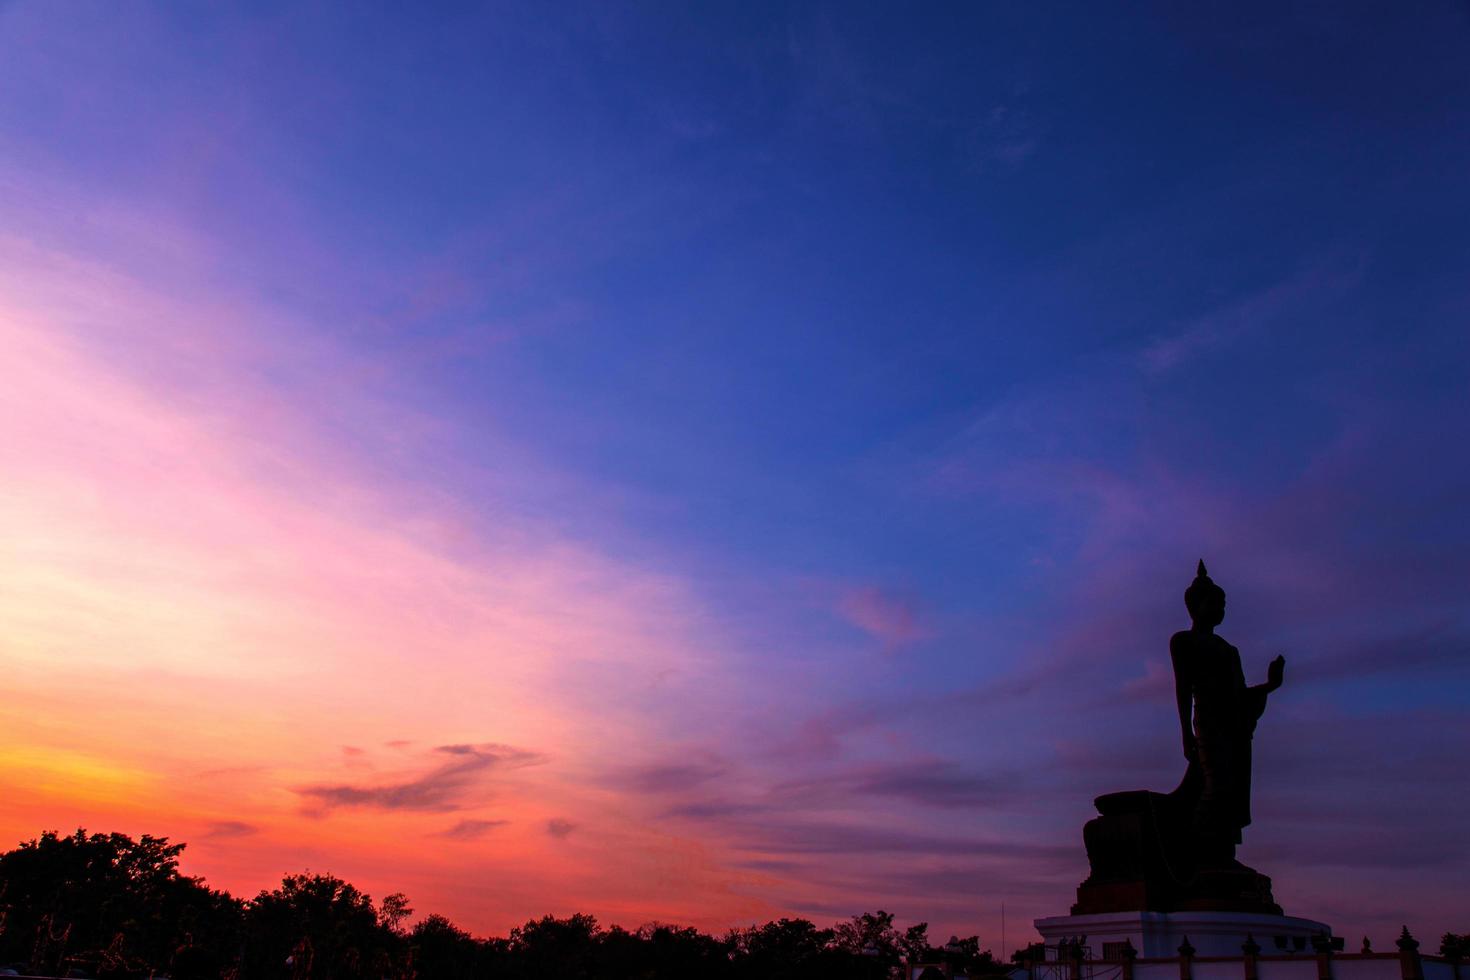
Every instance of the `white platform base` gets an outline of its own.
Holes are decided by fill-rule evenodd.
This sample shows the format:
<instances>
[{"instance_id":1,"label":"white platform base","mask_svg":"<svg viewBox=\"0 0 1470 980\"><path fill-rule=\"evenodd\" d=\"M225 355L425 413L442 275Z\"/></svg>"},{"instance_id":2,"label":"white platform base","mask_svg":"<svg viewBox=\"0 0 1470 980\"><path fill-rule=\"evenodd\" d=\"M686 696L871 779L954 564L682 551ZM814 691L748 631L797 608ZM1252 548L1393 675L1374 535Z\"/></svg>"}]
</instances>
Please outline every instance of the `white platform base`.
<instances>
[{"instance_id":1,"label":"white platform base","mask_svg":"<svg viewBox=\"0 0 1470 980\"><path fill-rule=\"evenodd\" d=\"M1177 957L1179 947L1187 936L1198 956L1242 956L1241 946L1250 934L1260 946L1264 955L1276 955L1297 950L1296 940L1304 940L1305 950L1310 956L1312 936L1332 932L1328 924L1301 918L1260 914L1217 912L1122 912L1048 917L1035 920L1035 925L1047 946L1084 936L1089 959L1104 959L1104 943L1130 941L1140 957ZM1277 944L1277 936L1284 940L1286 949Z\"/></svg>"}]
</instances>

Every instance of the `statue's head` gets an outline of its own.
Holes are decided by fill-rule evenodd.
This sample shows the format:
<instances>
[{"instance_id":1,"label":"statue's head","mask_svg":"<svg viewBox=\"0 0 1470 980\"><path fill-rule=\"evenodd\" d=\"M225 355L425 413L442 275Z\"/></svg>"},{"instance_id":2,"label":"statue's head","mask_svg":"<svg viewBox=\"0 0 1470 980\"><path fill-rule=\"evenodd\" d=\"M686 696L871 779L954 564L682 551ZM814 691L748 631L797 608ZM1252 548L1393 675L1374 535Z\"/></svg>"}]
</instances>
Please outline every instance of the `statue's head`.
<instances>
[{"instance_id":1,"label":"statue's head","mask_svg":"<svg viewBox=\"0 0 1470 980\"><path fill-rule=\"evenodd\" d=\"M1218 625L1223 621L1225 610L1225 592L1208 576L1204 561L1200 560L1195 578L1186 591L1184 598L1187 609L1192 619L1198 624L1211 627Z\"/></svg>"}]
</instances>

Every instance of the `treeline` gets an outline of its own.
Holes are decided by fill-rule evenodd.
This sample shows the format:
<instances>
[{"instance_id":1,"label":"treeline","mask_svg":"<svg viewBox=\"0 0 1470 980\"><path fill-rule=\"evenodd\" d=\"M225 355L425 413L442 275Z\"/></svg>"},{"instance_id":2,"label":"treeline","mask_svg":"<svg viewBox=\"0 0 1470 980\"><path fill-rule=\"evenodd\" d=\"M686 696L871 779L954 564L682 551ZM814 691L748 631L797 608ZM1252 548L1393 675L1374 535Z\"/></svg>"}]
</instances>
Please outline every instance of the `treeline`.
<instances>
[{"instance_id":1,"label":"treeline","mask_svg":"<svg viewBox=\"0 0 1470 980\"><path fill-rule=\"evenodd\" d=\"M174 980L278 980L636 980L875 980L891 976L902 962L942 962L970 977L1005 972L974 936L934 947L923 924L899 931L890 912L866 913L824 929L802 919L784 919L715 936L684 927L651 923L632 931L616 926L604 928L590 915L532 920L501 938L477 938L438 914L408 925L414 914L405 895L392 893L377 903L345 880L322 874L288 875L279 886L244 901L179 872L177 859L186 845L146 835L141 838L78 831L67 837L51 831L0 856L0 966L22 974L128 980L166 974Z\"/></svg>"}]
</instances>

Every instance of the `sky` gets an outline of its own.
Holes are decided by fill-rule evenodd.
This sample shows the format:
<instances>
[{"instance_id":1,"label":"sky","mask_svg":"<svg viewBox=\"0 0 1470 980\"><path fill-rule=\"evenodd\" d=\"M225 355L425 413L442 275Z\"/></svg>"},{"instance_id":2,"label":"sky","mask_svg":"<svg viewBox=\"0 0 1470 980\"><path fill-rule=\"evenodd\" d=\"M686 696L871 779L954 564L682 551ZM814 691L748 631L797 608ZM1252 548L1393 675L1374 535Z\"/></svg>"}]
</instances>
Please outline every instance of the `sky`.
<instances>
[{"instance_id":1,"label":"sky","mask_svg":"<svg viewBox=\"0 0 1470 980\"><path fill-rule=\"evenodd\" d=\"M1470 490L1470 9L1459 3L936 4L124 4L11 0L0 6L0 843L79 826L188 841L183 869L246 897L301 869L332 873L489 935L547 913L722 929L794 914L826 923L875 907L1007 949L1031 940L1031 918L1065 913L1087 868L1080 833L1097 793L1174 786L1183 768L1166 650L1198 558L1231 595L1224 626L1254 682L1279 652L1287 674L1255 736L1254 816L1239 857L1271 876L1284 909L1385 945L1405 922L1423 939L1466 929Z\"/></svg>"}]
</instances>

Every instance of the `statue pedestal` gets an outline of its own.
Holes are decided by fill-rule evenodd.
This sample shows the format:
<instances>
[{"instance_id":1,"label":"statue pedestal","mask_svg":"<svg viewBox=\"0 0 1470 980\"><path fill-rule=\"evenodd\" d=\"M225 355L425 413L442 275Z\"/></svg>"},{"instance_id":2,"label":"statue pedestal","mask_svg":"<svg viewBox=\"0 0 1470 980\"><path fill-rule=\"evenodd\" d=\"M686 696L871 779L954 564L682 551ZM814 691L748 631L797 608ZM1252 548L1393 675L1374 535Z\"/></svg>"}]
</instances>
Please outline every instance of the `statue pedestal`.
<instances>
[{"instance_id":1,"label":"statue pedestal","mask_svg":"<svg viewBox=\"0 0 1470 980\"><path fill-rule=\"evenodd\" d=\"M1178 789L1168 795L1143 790L1106 794L1095 800L1099 815L1084 825L1084 838L1090 865L1090 875L1077 888L1077 901L1070 909L1074 915L1129 913L1135 910L1175 913L1194 912L1227 912L1280 917L1282 910L1272 898L1270 878L1224 856L1212 867L1192 830L1191 817L1202 779L1198 766L1192 763Z\"/></svg>"},{"instance_id":2,"label":"statue pedestal","mask_svg":"<svg viewBox=\"0 0 1470 980\"><path fill-rule=\"evenodd\" d=\"M1306 956L1312 955L1311 936L1331 933L1331 928L1323 922L1288 916L1242 912L1199 911L1162 912L1134 911L1045 917L1034 921L1047 947L1083 936L1089 959L1110 959L1117 949L1106 944L1130 942L1141 958L1176 957L1186 935L1197 956L1240 956L1249 935L1266 955L1305 951Z\"/></svg>"}]
</instances>

